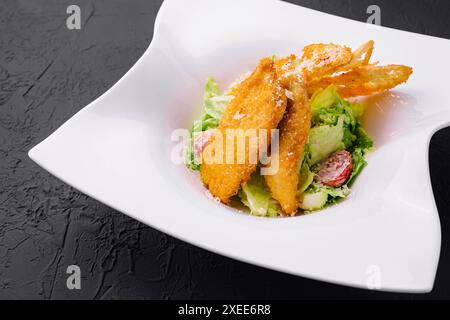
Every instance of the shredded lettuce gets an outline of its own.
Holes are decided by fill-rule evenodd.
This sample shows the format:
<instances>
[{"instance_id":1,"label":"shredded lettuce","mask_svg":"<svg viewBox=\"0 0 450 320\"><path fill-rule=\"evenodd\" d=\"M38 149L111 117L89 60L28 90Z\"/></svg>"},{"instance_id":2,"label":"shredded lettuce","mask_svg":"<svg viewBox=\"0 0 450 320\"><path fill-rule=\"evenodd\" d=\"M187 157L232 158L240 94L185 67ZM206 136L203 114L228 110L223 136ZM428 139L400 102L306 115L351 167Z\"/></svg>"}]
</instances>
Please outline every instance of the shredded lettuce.
<instances>
[{"instance_id":1,"label":"shredded lettuce","mask_svg":"<svg viewBox=\"0 0 450 320\"><path fill-rule=\"evenodd\" d=\"M194 140L195 136L202 132L210 129L214 129L218 127L222 116L225 109L233 97L231 96L222 95L216 82L213 77L209 77L206 82L203 100L203 113L199 120L196 120L190 131L190 135L186 150L186 166L192 170L200 170L200 165L195 157L194 150Z\"/></svg>"},{"instance_id":2,"label":"shredded lettuce","mask_svg":"<svg viewBox=\"0 0 450 320\"><path fill-rule=\"evenodd\" d=\"M281 209L279 203L274 199L272 197L265 184L264 179L259 172L255 172L247 183L243 185L238 194L242 202L249 208L252 215L261 216L274 217L278 216Z\"/></svg>"}]
</instances>

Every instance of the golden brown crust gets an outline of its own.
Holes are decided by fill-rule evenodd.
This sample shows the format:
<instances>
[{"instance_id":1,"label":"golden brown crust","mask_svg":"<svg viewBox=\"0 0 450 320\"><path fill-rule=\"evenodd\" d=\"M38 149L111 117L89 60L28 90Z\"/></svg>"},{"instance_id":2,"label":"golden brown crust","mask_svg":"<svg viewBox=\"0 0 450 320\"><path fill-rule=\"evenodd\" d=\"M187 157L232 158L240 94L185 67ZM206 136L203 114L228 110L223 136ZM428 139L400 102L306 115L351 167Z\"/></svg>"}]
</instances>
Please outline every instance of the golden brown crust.
<instances>
[{"instance_id":1,"label":"golden brown crust","mask_svg":"<svg viewBox=\"0 0 450 320\"><path fill-rule=\"evenodd\" d=\"M294 63L297 59L296 55L292 54L289 56L278 59L274 62L274 67L279 78L280 77L281 77L287 73L292 72L295 70L295 65Z\"/></svg>"},{"instance_id":2,"label":"golden brown crust","mask_svg":"<svg viewBox=\"0 0 450 320\"><path fill-rule=\"evenodd\" d=\"M278 76L288 78L296 75L298 80L304 81L308 83L312 83L318 81L322 78L333 74L343 68L349 68L355 65L360 65L363 63L362 56L370 57L367 52L371 50L370 43L367 43L355 51L355 56L352 52L350 48L343 46L332 44L313 44L304 48L302 57L299 59L294 55L284 57L275 61L275 66Z\"/></svg>"},{"instance_id":3,"label":"golden brown crust","mask_svg":"<svg viewBox=\"0 0 450 320\"><path fill-rule=\"evenodd\" d=\"M407 81L412 73L412 68L401 65L389 65L385 66L369 65L365 65L343 74L337 76L324 78L314 84L308 84L307 92L311 95L319 89L323 89L332 84L336 86L340 95L344 98L370 95L380 93L393 88Z\"/></svg>"},{"instance_id":4,"label":"golden brown crust","mask_svg":"<svg viewBox=\"0 0 450 320\"><path fill-rule=\"evenodd\" d=\"M313 44L305 47L303 50L303 55L299 63L299 67L306 82L313 82L323 77L334 73L342 66L351 62L354 57L350 48L344 46L332 44Z\"/></svg>"},{"instance_id":5,"label":"golden brown crust","mask_svg":"<svg viewBox=\"0 0 450 320\"><path fill-rule=\"evenodd\" d=\"M227 129L255 129L259 138L261 129L267 130L270 139L270 130L275 129L282 118L286 108L286 95L279 82L271 59L265 57L260 63L254 72L245 80L233 90L234 99L230 103L225 111L215 135L203 152L203 163L201 167L201 178L212 194L226 204L238 191L241 185L249 180L251 175L256 169L256 164L250 161L249 144L245 143L245 161L241 164L237 163L237 148L233 148L234 154L230 156L235 160L230 164L226 163L227 156L226 151ZM219 155L219 163L207 163L211 155L217 155L218 144L213 142L218 139L218 135L222 135L223 154Z\"/></svg>"},{"instance_id":6,"label":"golden brown crust","mask_svg":"<svg viewBox=\"0 0 450 320\"><path fill-rule=\"evenodd\" d=\"M295 214L298 208L299 204L297 196L299 181L298 171L303 157L304 148L307 142L311 125L311 116L309 98L306 91L303 87L302 84L295 80L291 80L288 88L293 94L293 101L289 100L285 116L279 126L280 131L279 152L279 167L276 175L266 175L265 179L274 199L278 200L284 212L289 215ZM271 154L272 159L277 155Z\"/></svg>"},{"instance_id":7,"label":"golden brown crust","mask_svg":"<svg viewBox=\"0 0 450 320\"><path fill-rule=\"evenodd\" d=\"M348 63L339 67L335 72L339 73L346 72L359 67L365 65L369 64L373 51L374 47L374 42L375 41L371 40L362 45L352 53L353 56L351 61Z\"/></svg>"}]
</instances>

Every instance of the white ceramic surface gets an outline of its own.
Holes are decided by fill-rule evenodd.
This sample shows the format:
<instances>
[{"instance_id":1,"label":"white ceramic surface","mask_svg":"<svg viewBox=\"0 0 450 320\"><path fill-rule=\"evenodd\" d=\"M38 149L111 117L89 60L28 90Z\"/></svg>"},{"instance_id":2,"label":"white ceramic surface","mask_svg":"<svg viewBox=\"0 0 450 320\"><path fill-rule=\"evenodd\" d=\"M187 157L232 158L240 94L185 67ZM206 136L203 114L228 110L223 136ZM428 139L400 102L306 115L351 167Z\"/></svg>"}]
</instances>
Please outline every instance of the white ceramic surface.
<instances>
[{"instance_id":1,"label":"white ceramic surface","mask_svg":"<svg viewBox=\"0 0 450 320\"><path fill-rule=\"evenodd\" d=\"M363 288L369 283L381 285L381 290L413 292L426 292L432 289L439 258L441 235L439 220L430 182L428 159L429 142L433 132L449 124L448 85L450 81L450 66L446 62L450 54L450 41L384 28L373 28L365 24L333 16L274 0L225 1L221 0L166 0L158 14L153 42L139 61L113 88L79 112L29 153L30 157L42 167L77 189L126 214L166 233L209 250L254 264L314 279ZM368 156L369 164L354 186L350 198L338 205L312 215L291 218L269 219L237 214L232 210L205 197L203 188L195 175L169 161L172 147L171 132L176 128L187 128L199 113L204 81L208 75L214 75L223 88L240 74L253 68L260 57L300 52L303 46L316 42L332 42L355 47L371 38L377 43L374 58L384 64L399 63L414 66L414 74L408 83L387 94L366 99L370 106L365 118L367 129L376 141L376 150Z\"/></svg>"}]
</instances>

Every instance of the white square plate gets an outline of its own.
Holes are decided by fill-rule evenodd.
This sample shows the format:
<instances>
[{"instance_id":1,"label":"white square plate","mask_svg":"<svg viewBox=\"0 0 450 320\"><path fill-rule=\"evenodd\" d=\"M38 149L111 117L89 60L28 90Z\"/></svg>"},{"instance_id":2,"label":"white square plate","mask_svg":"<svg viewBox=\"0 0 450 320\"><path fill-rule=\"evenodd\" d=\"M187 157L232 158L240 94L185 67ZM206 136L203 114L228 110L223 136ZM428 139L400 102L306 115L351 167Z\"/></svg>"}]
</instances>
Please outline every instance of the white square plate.
<instances>
[{"instance_id":1,"label":"white square plate","mask_svg":"<svg viewBox=\"0 0 450 320\"><path fill-rule=\"evenodd\" d=\"M215 252L254 264L314 279L363 288L370 286L389 291L426 292L432 289L439 258L441 234L439 220L430 182L428 159L429 140L436 130L447 125L450 119L447 90L450 82L450 65L445 63L450 55L450 42L446 40L372 26L273 0L226 1L222 0L166 0L158 14L153 42L133 68L112 88L73 117L29 153L33 160L60 179L98 200L142 222L178 238ZM266 219L240 214L205 197L204 190L196 176L170 160L174 143L170 134L177 128L188 128L199 112L204 82L208 75L215 76L223 88L242 73L253 68L260 57L297 53L306 45L317 42L332 42L355 47L371 38L376 41L375 59L385 64L394 63L410 65L415 69L410 81L393 92L367 99L366 128L376 141L376 150L369 155L369 164L354 186L350 198L340 204L318 213L294 218Z\"/></svg>"}]
</instances>

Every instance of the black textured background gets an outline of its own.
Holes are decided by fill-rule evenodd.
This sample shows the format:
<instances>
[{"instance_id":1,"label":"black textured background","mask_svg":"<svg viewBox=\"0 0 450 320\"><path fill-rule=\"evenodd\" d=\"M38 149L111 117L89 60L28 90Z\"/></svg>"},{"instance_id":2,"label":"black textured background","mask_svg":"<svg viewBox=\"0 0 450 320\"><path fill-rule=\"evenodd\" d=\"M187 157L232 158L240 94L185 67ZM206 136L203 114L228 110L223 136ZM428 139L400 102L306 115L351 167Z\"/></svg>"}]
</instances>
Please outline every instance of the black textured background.
<instances>
[{"instance_id":1,"label":"black textured background","mask_svg":"<svg viewBox=\"0 0 450 320\"><path fill-rule=\"evenodd\" d=\"M152 37L154 19L162 1L126 0L0 0L0 299L109 299L246 298L384 298L395 299L450 298L450 278L449 227L450 199L449 180L450 130L443 130L433 137L430 152L432 182L441 218L443 237L441 259L434 291L426 295L389 294L335 286L271 271L222 257L187 244L139 223L72 189L38 167L27 158L27 151L43 139L84 106L101 95L127 72L148 46ZM443 37L450 38L450 3L444 0L436 1L297 0L292 2L323 11L363 21L367 20L366 7L376 3L382 8L382 25ZM79 4L82 12L82 30L70 31L65 27L66 9L69 4ZM70 291L66 287L66 267L72 264L80 265L82 273L82 289ZM430 47L430 59L434 55Z\"/></svg>"}]
</instances>

